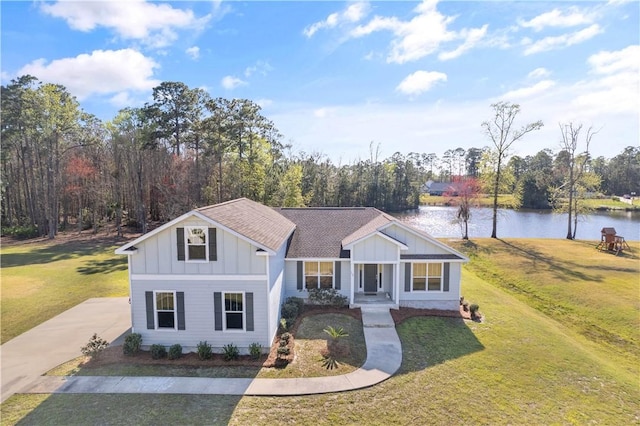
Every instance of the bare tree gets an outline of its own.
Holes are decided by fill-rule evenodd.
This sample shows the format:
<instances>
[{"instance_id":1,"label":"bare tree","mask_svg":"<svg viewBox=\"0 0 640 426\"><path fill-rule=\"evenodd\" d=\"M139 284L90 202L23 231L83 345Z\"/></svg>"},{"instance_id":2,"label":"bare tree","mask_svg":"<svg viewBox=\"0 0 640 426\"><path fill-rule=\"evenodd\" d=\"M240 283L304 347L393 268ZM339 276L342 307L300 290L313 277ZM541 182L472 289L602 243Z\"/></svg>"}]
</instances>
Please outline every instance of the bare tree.
<instances>
[{"instance_id":1,"label":"bare tree","mask_svg":"<svg viewBox=\"0 0 640 426\"><path fill-rule=\"evenodd\" d=\"M506 157L511 146L529 132L540 129L543 125L542 121L527 124L518 129L512 129L513 123L520 111L520 105L502 101L491 105L495 114L493 119L486 121L482 123L485 133L491 140L495 148L495 178L493 184L493 217L491 238L497 238L497 217L498 195L500 183L502 162Z\"/></svg>"}]
</instances>

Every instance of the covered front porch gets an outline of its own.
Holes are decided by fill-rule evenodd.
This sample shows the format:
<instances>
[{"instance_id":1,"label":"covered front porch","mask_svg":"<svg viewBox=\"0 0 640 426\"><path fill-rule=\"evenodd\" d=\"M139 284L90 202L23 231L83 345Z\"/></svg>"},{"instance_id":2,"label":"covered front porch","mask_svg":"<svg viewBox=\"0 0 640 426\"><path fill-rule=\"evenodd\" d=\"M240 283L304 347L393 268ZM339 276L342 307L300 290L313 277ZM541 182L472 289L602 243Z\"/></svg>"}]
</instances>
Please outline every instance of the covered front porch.
<instances>
[{"instance_id":1,"label":"covered front porch","mask_svg":"<svg viewBox=\"0 0 640 426\"><path fill-rule=\"evenodd\" d=\"M398 308L399 304L399 265L397 262L391 263L361 263L353 262L351 266L351 291L349 303L351 307L355 307L377 305L382 305L386 307Z\"/></svg>"}]
</instances>

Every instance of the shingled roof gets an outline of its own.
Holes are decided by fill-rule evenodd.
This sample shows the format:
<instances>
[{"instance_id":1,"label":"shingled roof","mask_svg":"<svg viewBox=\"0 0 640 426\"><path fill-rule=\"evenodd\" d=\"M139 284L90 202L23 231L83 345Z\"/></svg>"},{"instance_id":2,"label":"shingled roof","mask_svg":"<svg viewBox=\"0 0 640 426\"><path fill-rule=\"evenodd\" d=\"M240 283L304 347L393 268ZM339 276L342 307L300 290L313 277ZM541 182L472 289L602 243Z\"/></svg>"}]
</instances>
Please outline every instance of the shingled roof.
<instances>
[{"instance_id":1,"label":"shingled roof","mask_svg":"<svg viewBox=\"0 0 640 426\"><path fill-rule=\"evenodd\" d=\"M351 207L347 208L280 208L275 210L296 224L296 229L291 241L287 254L287 258L336 258L347 257L342 248L342 241L363 228L365 233L371 232L389 220L386 214L372 207ZM371 230L368 224L377 225Z\"/></svg>"},{"instance_id":2,"label":"shingled roof","mask_svg":"<svg viewBox=\"0 0 640 426\"><path fill-rule=\"evenodd\" d=\"M246 198L241 198L223 203L196 209L199 213L251 240L256 242L272 250L276 251L289 236L296 227L294 223L273 209Z\"/></svg>"}]
</instances>

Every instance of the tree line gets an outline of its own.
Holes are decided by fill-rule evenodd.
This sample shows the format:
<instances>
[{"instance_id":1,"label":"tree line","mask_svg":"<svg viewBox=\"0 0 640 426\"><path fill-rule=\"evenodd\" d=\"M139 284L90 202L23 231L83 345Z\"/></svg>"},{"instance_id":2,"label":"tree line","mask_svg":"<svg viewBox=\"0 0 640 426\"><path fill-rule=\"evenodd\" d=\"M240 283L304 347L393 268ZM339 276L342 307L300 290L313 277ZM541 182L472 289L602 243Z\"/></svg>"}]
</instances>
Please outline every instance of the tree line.
<instances>
[{"instance_id":1,"label":"tree line","mask_svg":"<svg viewBox=\"0 0 640 426\"><path fill-rule=\"evenodd\" d=\"M152 90L153 101L138 108L124 108L112 119L105 122L82 110L77 100L61 85L40 82L36 77L25 75L1 87L1 221L3 233L56 236L60 229L97 229L108 222L114 223L120 233L122 226L133 226L145 233L150 223L167 221L191 209L240 197L245 197L273 206L373 206L388 212L417 208L426 182L430 180L450 181L454 176L468 175L499 183L499 191L518 193L524 207L543 208L566 188L560 181L572 155L564 148L555 155L548 149L531 157L510 156L502 176L496 179L496 149L491 147L447 150L440 158L434 153L396 153L387 158L380 158L378 147L372 142L367 158L345 164L335 164L322 153L294 152L271 120L264 116L259 105L248 99L213 98L204 90L190 88L182 82L164 82ZM597 184L584 188L611 193L630 193L640 179L640 149L631 146L613 159L589 158L582 169L599 177Z\"/></svg>"}]
</instances>

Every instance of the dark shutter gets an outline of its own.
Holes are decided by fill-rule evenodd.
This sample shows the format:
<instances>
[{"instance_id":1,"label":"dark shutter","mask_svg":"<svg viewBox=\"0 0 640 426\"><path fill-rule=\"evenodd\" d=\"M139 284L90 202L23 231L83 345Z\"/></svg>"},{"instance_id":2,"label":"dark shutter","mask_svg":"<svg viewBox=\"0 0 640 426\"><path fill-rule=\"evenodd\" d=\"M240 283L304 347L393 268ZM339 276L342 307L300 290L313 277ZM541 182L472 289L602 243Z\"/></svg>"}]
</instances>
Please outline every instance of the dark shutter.
<instances>
[{"instance_id":1,"label":"dark shutter","mask_svg":"<svg viewBox=\"0 0 640 426\"><path fill-rule=\"evenodd\" d=\"M250 293L245 293L246 313L246 331L254 331L254 321L253 298L253 293L249 292Z\"/></svg>"},{"instance_id":2,"label":"dark shutter","mask_svg":"<svg viewBox=\"0 0 640 426\"><path fill-rule=\"evenodd\" d=\"M214 295L214 330L222 330L222 303L221 292L215 292Z\"/></svg>"},{"instance_id":3,"label":"dark shutter","mask_svg":"<svg viewBox=\"0 0 640 426\"><path fill-rule=\"evenodd\" d=\"M184 228L178 228L176 229L177 233L177 252L178 260L180 261L184 261L185 259L185 243Z\"/></svg>"},{"instance_id":4,"label":"dark shutter","mask_svg":"<svg viewBox=\"0 0 640 426\"><path fill-rule=\"evenodd\" d=\"M217 261L217 245L216 232L216 228L209 228L208 230L208 234L209 242L208 240L209 250L209 261Z\"/></svg>"},{"instance_id":5,"label":"dark shutter","mask_svg":"<svg viewBox=\"0 0 640 426\"><path fill-rule=\"evenodd\" d=\"M178 330L186 330L185 323L185 315L184 296L184 292L176 292L177 306L177 316Z\"/></svg>"},{"instance_id":6,"label":"dark shutter","mask_svg":"<svg viewBox=\"0 0 640 426\"><path fill-rule=\"evenodd\" d=\"M446 262L448 263L444 263L443 282L443 291L447 292L449 291L450 269L450 263Z\"/></svg>"},{"instance_id":7,"label":"dark shutter","mask_svg":"<svg viewBox=\"0 0 640 426\"><path fill-rule=\"evenodd\" d=\"M412 264L410 263L405 263L405 289L404 287L405 292L410 292L411 290L411 274Z\"/></svg>"},{"instance_id":8,"label":"dark shutter","mask_svg":"<svg viewBox=\"0 0 640 426\"><path fill-rule=\"evenodd\" d=\"M154 329L155 327L154 312L154 308L153 291L145 291L146 307L147 329Z\"/></svg>"},{"instance_id":9,"label":"dark shutter","mask_svg":"<svg viewBox=\"0 0 640 426\"><path fill-rule=\"evenodd\" d=\"M339 261L335 261L334 271L335 283L335 289L340 291L341 287L341 262Z\"/></svg>"},{"instance_id":10,"label":"dark shutter","mask_svg":"<svg viewBox=\"0 0 640 426\"><path fill-rule=\"evenodd\" d=\"M297 287L298 291L303 289L303 262L298 260L297 265Z\"/></svg>"}]
</instances>

